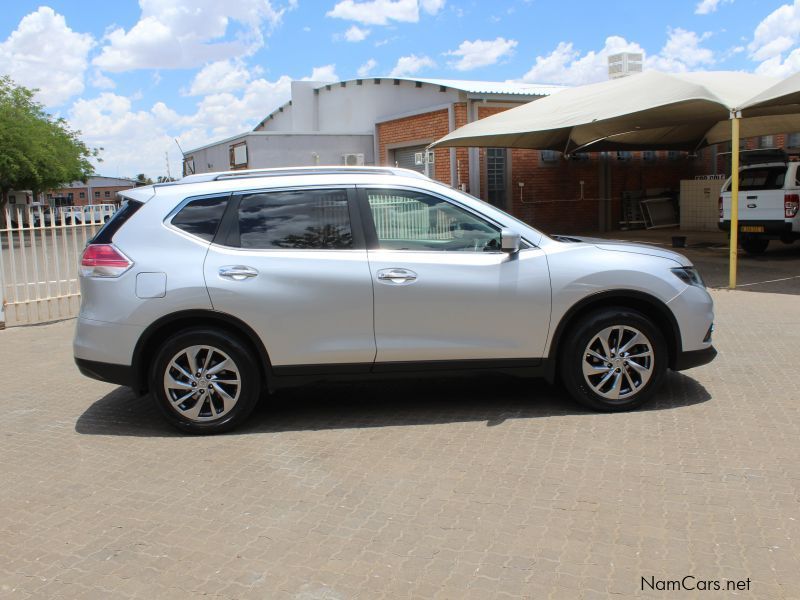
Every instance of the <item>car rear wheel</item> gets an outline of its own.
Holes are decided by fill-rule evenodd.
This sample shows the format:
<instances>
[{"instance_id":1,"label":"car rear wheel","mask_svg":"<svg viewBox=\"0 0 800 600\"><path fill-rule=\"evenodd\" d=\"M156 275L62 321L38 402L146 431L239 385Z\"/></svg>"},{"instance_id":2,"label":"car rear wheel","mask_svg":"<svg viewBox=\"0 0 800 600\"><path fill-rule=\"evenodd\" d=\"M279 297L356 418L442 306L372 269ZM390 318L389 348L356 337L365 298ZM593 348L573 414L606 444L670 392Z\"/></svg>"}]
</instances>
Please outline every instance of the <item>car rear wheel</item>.
<instances>
[{"instance_id":1,"label":"car rear wheel","mask_svg":"<svg viewBox=\"0 0 800 600\"><path fill-rule=\"evenodd\" d=\"M236 337L217 329L198 329L184 330L168 339L159 350L151 368L150 387L160 411L172 425L183 431L198 434L211 434L229 431L241 424L251 413L260 395L260 374L256 364L244 343Z\"/></svg>"},{"instance_id":2,"label":"car rear wheel","mask_svg":"<svg viewBox=\"0 0 800 600\"><path fill-rule=\"evenodd\" d=\"M576 400L592 409L604 411L623 411L638 408L652 395L660 383L667 366L667 348L662 333L649 318L637 311L621 308L603 310L591 313L580 320L571 331L560 360L560 371L563 384Z\"/></svg>"},{"instance_id":3,"label":"car rear wheel","mask_svg":"<svg viewBox=\"0 0 800 600\"><path fill-rule=\"evenodd\" d=\"M759 255L765 252L769 244L769 240L761 238L749 236L744 236L741 240L740 244L746 253L752 255Z\"/></svg>"}]
</instances>

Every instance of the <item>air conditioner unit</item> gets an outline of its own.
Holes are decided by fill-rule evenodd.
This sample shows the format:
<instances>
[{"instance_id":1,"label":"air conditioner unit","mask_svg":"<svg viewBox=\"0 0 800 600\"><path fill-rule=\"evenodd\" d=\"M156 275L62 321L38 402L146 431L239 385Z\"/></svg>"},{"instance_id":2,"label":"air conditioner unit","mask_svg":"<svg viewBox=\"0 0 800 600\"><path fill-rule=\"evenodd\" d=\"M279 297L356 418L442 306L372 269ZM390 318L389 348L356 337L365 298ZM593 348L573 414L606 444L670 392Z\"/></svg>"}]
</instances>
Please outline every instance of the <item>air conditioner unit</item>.
<instances>
[{"instance_id":1,"label":"air conditioner unit","mask_svg":"<svg viewBox=\"0 0 800 600\"><path fill-rule=\"evenodd\" d=\"M347 166L363 166L365 163L365 155L362 153L348 153L348 154L342 154L343 164Z\"/></svg>"}]
</instances>

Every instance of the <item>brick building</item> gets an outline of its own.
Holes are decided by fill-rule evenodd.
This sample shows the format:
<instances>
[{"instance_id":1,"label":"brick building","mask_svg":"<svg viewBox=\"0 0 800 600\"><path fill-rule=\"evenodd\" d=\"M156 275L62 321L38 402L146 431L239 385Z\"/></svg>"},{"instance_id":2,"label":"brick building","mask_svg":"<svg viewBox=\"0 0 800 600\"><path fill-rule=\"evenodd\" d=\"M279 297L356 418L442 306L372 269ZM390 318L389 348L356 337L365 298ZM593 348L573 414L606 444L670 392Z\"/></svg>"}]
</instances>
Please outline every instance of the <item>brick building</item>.
<instances>
[{"instance_id":1,"label":"brick building","mask_svg":"<svg viewBox=\"0 0 800 600\"><path fill-rule=\"evenodd\" d=\"M461 188L550 233L616 229L622 217L621 199L625 193L646 196L649 191L678 191L680 179L719 172L725 161L716 159L716 149L704 149L696 157L677 152L639 152L583 153L568 158L556 152L497 148L438 148L426 153L426 146L462 125L558 92L562 87L532 84L429 79L367 78L330 83L292 82L292 99L265 117L255 130L184 153L184 174L237 169L308 165L366 164L399 166L422 171L447 184Z\"/></svg>"},{"instance_id":2,"label":"brick building","mask_svg":"<svg viewBox=\"0 0 800 600\"><path fill-rule=\"evenodd\" d=\"M71 205L80 206L91 204L112 203L118 202L116 193L136 186L137 182L132 179L115 177L91 176L85 183L80 181L73 182L62 188L51 190L45 193L46 203L52 206L67 206Z\"/></svg>"}]
</instances>

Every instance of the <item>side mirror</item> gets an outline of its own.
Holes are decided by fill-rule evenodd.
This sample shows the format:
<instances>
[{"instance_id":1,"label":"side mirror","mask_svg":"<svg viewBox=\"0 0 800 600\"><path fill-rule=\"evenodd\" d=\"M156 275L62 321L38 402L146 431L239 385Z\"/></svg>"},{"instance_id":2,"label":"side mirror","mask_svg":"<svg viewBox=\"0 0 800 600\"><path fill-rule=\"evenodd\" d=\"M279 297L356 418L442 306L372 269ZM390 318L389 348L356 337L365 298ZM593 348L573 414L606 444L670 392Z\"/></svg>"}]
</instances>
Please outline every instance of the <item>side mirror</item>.
<instances>
[{"instance_id":1,"label":"side mirror","mask_svg":"<svg viewBox=\"0 0 800 600\"><path fill-rule=\"evenodd\" d=\"M501 229L501 251L513 254L519 251L521 243L521 238L520 234L509 229Z\"/></svg>"}]
</instances>

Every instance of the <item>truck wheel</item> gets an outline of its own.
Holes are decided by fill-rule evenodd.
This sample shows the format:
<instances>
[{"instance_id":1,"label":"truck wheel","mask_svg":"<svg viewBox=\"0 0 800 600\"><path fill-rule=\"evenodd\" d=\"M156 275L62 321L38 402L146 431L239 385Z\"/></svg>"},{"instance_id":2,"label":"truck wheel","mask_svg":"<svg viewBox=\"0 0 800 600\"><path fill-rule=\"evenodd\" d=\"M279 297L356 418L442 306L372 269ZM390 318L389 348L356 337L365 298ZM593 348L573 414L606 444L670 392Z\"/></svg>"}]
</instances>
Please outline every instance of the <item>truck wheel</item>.
<instances>
[{"instance_id":1,"label":"truck wheel","mask_svg":"<svg viewBox=\"0 0 800 600\"><path fill-rule=\"evenodd\" d=\"M659 386L667 366L667 347L661 332L651 320L641 313L630 309L619 307L599 310L586 315L569 332L559 359L559 368L562 382L572 397L582 404L595 410L610 412L630 410L641 406Z\"/></svg>"},{"instance_id":2,"label":"truck wheel","mask_svg":"<svg viewBox=\"0 0 800 600\"><path fill-rule=\"evenodd\" d=\"M748 255L759 255L765 252L769 244L769 240L762 238L750 236L743 236L740 243L741 246Z\"/></svg>"}]
</instances>

